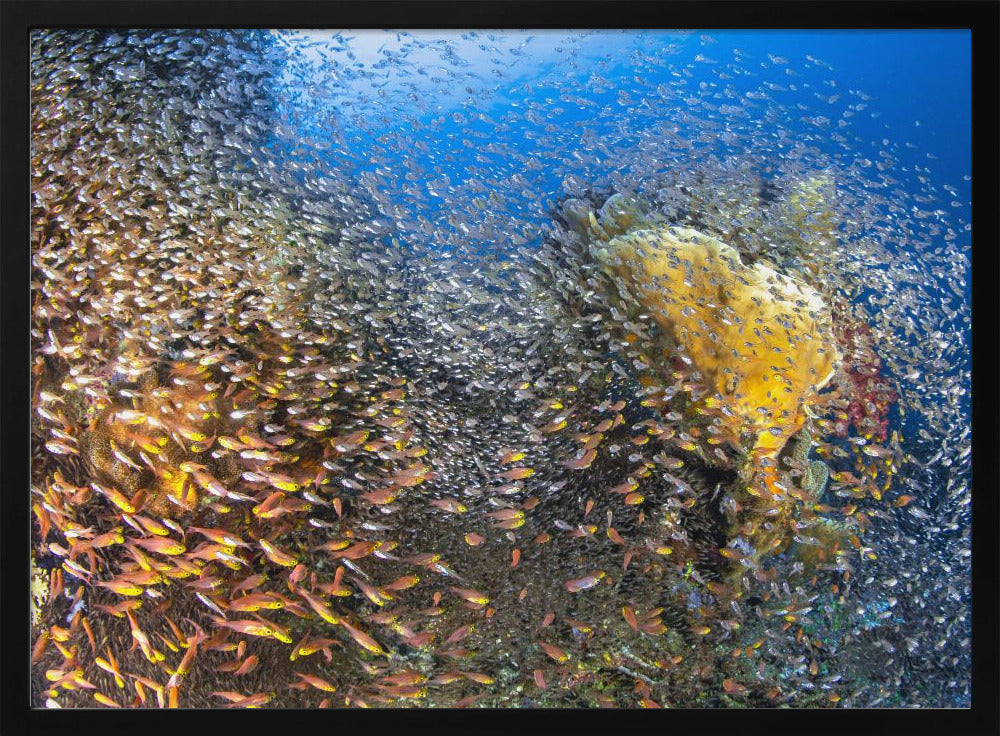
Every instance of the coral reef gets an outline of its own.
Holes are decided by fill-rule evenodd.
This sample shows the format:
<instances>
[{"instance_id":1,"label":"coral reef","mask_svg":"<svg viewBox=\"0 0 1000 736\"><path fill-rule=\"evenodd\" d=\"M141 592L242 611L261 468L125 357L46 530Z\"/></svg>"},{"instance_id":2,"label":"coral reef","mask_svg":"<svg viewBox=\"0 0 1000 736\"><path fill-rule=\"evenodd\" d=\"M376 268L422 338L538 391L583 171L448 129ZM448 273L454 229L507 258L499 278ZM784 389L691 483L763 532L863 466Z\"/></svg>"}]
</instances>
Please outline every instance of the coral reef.
<instances>
[{"instance_id":1,"label":"coral reef","mask_svg":"<svg viewBox=\"0 0 1000 736\"><path fill-rule=\"evenodd\" d=\"M681 448L693 452L709 465L732 466L726 448L742 459L741 480L728 490L724 506L728 529L722 556L734 561L730 582L739 591L747 569L753 569L763 557L794 547L797 557L810 564L829 563L832 568L846 569L844 554L853 525L833 521L817 513L831 470L822 459L810 459L815 430L811 416L827 411L833 397L820 393L832 380L843 361L830 306L817 290L802 280L782 273L759 257L747 266L736 249L714 236L666 222L634 196L617 193L608 198L598 210L583 200L568 200L561 215L608 277L610 291L634 324L649 324L654 340L645 340L643 357L659 380L644 376L640 379L651 390L671 382L683 389L661 405L663 412L684 417ZM826 177L813 177L790 187L791 193L774 205L782 217L829 235L833 226L828 217L808 218L806 212L826 212L832 185ZM788 245L802 260L808 260L807 246Z\"/></svg>"},{"instance_id":2,"label":"coral reef","mask_svg":"<svg viewBox=\"0 0 1000 736\"><path fill-rule=\"evenodd\" d=\"M846 356L846 372L852 387L852 399L847 410L847 417L837 422L834 430L841 438L847 435L849 424L862 437L880 442L886 441L889 411L898 399L898 394L883 374L881 361L875 350L875 339L870 326L845 319L839 321L840 326L837 331L838 342L842 345Z\"/></svg>"},{"instance_id":3,"label":"coral reef","mask_svg":"<svg viewBox=\"0 0 1000 736\"><path fill-rule=\"evenodd\" d=\"M836 704L858 686L834 671L830 649L813 632L820 599L849 619L857 601L854 565L876 557L863 534L881 521L877 503L899 461L887 411L894 399L859 308L853 321L840 318L835 177L749 158L713 166L662 165L684 185L662 186L647 169L638 197L614 171L613 189L566 177L564 207L539 229L540 199L519 173L511 200L497 199L488 180L464 183L408 166L407 135L387 133L368 143L404 153L343 170L303 136L309 132L269 92L281 70L271 34L155 31L145 35L109 30L37 33L33 52L32 465L32 693L35 706L82 707L621 706ZM439 220L423 207L448 202Z\"/></svg>"},{"instance_id":4,"label":"coral reef","mask_svg":"<svg viewBox=\"0 0 1000 736\"><path fill-rule=\"evenodd\" d=\"M774 456L805 420L804 404L831 379L838 354L831 331L829 313L819 293L757 261L751 268L743 265L736 250L716 239L688 229L668 226L653 230L633 230L593 249L596 259L617 276L619 285L655 319L670 344L667 349L688 357L706 384L705 403L728 410L738 418L741 433L748 432L754 437L750 450L762 456Z\"/></svg>"}]
</instances>

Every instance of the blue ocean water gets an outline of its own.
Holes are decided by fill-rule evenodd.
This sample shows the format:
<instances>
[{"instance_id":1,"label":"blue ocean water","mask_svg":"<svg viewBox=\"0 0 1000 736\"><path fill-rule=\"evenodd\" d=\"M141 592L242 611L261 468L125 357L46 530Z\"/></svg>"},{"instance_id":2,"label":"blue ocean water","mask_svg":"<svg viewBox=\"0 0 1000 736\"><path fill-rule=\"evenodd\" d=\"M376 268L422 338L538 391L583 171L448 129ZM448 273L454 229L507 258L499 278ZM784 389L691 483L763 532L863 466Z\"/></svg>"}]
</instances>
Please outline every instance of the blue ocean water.
<instances>
[{"instance_id":1,"label":"blue ocean water","mask_svg":"<svg viewBox=\"0 0 1000 736\"><path fill-rule=\"evenodd\" d=\"M636 68L627 63L607 64L613 50L630 47L655 56L664 47L676 45L675 55L666 58L675 66L687 65L700 54L719 57L712 63L729 62L733 48L739 50L749 75L731 77L729 84L736 90L749 91L764 82L796 82L785 70L790 68L807 81L796 90L781 95L784 104L817 106L815 95L840 96L829 112L839 114L861 94L867 108L850 118L850 133L870 145L870 157L891 146L904 171L917 166L929 170L935 182L955 187L955 200L962 205L953 213L968 221L971 192L971 32L958 30L755 31L709 30L703 33L647 32L601 32L580 36L578 60L568 65L551 53L551 44L538 55L528 42L524 64L506 69L490 96L475 96L475 113L462 115L472 96L461 99L454 89L432 91L431 86L412 86L411 104L397 112L428 122L428 128L412 131L432 144L434 164L446 168L449 162L437 156L452 143L456 156L450 162L457 173L469 164L456 140L477 129L496 135L495 125L479 118L486 109L494 119L536 103L543 109L552 89L535 95L535 82L556 71L569 89L573 83L596 104L612 103L622 89L634 88ZM392 130L396 123L390 107L375 115L351 115L351 110L382 101L375 97L365 98L374 91L351 86L342 98L329 100L338 120L342 120L350 158L365 156L379 130ZM457 32L443 32L436 35L453 48L457 57L480 52L486 31L470 38ZM573 127L587 122L588 112L568 104L557 105L561 113L549 121L563 128L558 135L571 136ZM407 60L367 63L368 68L378 64L391 81L401 71L419 81L420 65ZM717 83L711 64L694 65L690 85ZM370 45L383 49L396 32L358 31L348 38L374 37ZM650 85L672 81L666 65L658 70L645 67L640 71ZM529 153L534 144L527 138L515 139L525 131L523 121L504 142ZM518 41L556 36L573 39L568 31L510 34ZM312 127L303 122L302 132L324 138L324 120ZM597 71L608 85L597 91L585 80ZM472 72L497 71L487 61L472 59ZM770 64L768 55L786 59L789 66ZM410 149L404 154L420 158L420 149ZM803 135L815 133L805 124L800 124ZM543 178L552 171L547 168L537 174ZM636 106L624 103L623 113ZM628 124L619 120L620 134Z\"/></svg>"},{"instance_id":2,"label":"blue ocean water","mask_svg":"<svg viewBox=\"0 0 1000 736\"><path fill-rule=\"evenodd\" d=\"M464 60L465 68L487 82L460 89L425 84L432 62L390 57L366 64L385 72L385 81L371 99L361 88L350 88L354 98L337 100L342 109L378 109L379 115L343 115L348 167L381 172L374 180L391 191L397 165L409 166L413 185L389 194L396 205L409 203L411 216L396 221L402 239L417 219L442 252L450 249L448 233L489 250L493 239L517 231L527 247L539 247L553 212L568 190L588 186L628 188L654 170L701 165L705 156L751 157L775 177L785 157L806 147L819 152L815 159L853 166L859 159L874 176L884 163L892 191L871 211L889 222L905 219L898 234L883 238L888 254L910 249L907 234L936 252L946 247L939 233L908 217L920 207L937 210L936 220L963 249L971 238L971 32L959 30L708 31L487 32L423 33L451 49L447 58ZM453 219L458 196L446 196L445 189L471 185L495 196L502 223L483 233L456 231ZM951 274L925 263L924 298L961 313L971 299L971 271ZM967 321L950 324L956 356L946 379L961 383L971 366ZM630 153L658 143L664 130L682 142L683 153L663 162ZM411 147L386 149L384 165L369 165L382 133L395 131L402 118ZM910 435L931 430L927 415L906 411L891 426ZM385 50L397 34L353 31L353 43ZM390 94L398 75L419 81L401 101ZM734 109L704 104L723 88ZM958 397L966 422L971 412L971 390ZM879 296L874 281L854 298L860 300ZM915 348L923 338L919 329L905 339ZM510 48L522 48L525 56L511 59ZM883 366L894 381L905 379ZM966 282L956 292L955 278Z\"/></svg>"},{"instance_id":3,"label":"blue ocean water","mask_svg":"<svg viewBox=\"0 0 1000 736\"><path fill-rule=\"evenodd\" d=\"M338 137L331 141L329 164L367 180L372 193L399 208L391 238L430 238L439 251L448 252L455 242L488 250L500 239L539 248L560 199L590 186L629 189L658 171L701 166L706 156L753 159L765 177L780 177L785 160L812 149L816 167L826 161L850 168L861 162L865 172L855 185L884 171L891 191L867 214L893 224L903 218L900 232L880 235L889 254L912 248L906 236L936 251L946 246L931 219L963 248L971 238L971 32L959 30L767 31L689 31L404 32L352 31L305 34L308 41L325 50L324 62L291 83L301 105L299 127L310 139L323 140L330 133L329 120L338 121ZM944 275L928 265L924 293L959 313L971 299L970 271ZM465 227L480 216L464 207L472 191L490 199L490 223L481 229ZM967 339L958 339L954 371L969 371L971 360ZM469 84L434 76L449 69L465 73ZM910 432L930 429L921 415L907 417ZM878 298L875 281L854 298ZM965 391L959 399L968 418L972 393ZM969 324L958 321L946 331L967 334ZM921 208L938 212L932 217L910 217ZM919 330L906 339L917 346ZM955 278L966 281L956 294Z\"/></svg>"},{"instance_id":4,"label":"blue ocean water","mask_svg":"<svg viewBox=\"0 0 1000 736\"><path fill-rule=\"evenodd\" d=\"M800 57L809 54L828 63L841 88L857 89L871 96L871 107L880 117L859 114L851 121L856 133L876 143L883 138L915 144L916 149L907 149L910 163L929 165L926 153L934 154L933 168L942 181L955 185L963 200L968 200L971 183L964 178L971 174L971 32L958 30L872 30L868 31L845 31L717 32L713 34L719 41L752 50L763 56L768 53Z\"/></svg>"}]
</instances>

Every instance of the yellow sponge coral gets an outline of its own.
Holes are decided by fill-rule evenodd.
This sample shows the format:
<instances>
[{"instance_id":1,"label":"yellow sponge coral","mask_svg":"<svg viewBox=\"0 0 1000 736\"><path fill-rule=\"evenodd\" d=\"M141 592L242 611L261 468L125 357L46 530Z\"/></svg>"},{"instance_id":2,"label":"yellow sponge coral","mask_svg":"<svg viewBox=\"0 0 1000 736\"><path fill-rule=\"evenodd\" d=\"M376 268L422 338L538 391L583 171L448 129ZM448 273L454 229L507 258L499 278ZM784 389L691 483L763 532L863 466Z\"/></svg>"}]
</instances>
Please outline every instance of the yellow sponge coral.
<instances>
[{"instance_id":1,"label":"yellow sponge coral","mask_svg":"<svg viewBox=\"0 0 1000 736\"><path fill-rule=\"evenodd\" d=\"M685 227L657 226L631 231L608 240L596 239L590 245L593 254L618 284L619 290L636 302L656 321L667 339L689 359L711 391L705 399L739 421L739 432L750 432L755 439L751 450L755 458L774 457L805 421L804 406L812 395L830 380L839 355L833 337L829 309L814 288L777 272L762 262L744 266L737 251L721 241Z\"/></svg>"}]
</instances>

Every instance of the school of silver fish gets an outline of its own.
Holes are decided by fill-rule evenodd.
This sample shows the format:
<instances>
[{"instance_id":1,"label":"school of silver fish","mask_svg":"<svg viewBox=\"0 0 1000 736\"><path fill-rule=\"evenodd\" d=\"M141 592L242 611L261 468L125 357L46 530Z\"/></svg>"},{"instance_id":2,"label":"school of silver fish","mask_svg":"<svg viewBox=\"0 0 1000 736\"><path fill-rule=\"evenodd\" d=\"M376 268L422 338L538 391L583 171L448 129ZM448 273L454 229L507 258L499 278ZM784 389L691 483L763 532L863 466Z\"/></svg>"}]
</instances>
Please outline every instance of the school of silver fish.
<instances>
[{"instance_id":1,"label":"school of silver fish","mask_svg":"<svg viewBox=\"0 0 1000 736\"><path fill-rule=\"evenodd\" d=\"M698 33L616 47L595 60L593 33L567 36L553 70L524 81L536 34L387 34L376 65L357 60L345 34L104 30L34 30L31 41L32 694L35 707L604 707L968 705L970 689L970 228L951 213L957 193L922 166L901 166L899 141L873 147L852 134L850 118L870 108L867 94L842 88L821 59L755 58ZM810 374L804 346L819 352L831 375ZM747 366L764 359L775 364L753 382ZM486 55L486 65L466 61L466 47ZM443 112L434 94L462 100Z\"/></svg>"}]
</instances>

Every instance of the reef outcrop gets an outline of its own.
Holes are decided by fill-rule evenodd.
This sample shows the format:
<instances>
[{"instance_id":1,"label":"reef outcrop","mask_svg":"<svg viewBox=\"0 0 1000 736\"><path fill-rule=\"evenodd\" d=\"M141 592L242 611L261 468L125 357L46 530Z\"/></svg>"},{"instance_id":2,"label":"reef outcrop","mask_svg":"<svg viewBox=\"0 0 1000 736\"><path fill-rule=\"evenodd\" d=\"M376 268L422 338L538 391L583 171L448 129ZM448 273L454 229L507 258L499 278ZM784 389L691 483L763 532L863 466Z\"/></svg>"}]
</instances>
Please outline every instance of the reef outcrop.
<instances>
[{"instance_id":1,"label":"reef outcrop","mask_svg":"<svg viewBox=\"0 0 1000 736\"><path fill-rule=\"evenodd\" d=\"M578 229L586 228L592 253L615 282L624 301L650 315L662 332L665 356L680 355L688 359L708 389L701 403L719 409L737 423L740 435L751 437L747 450L759 457L773 457L783 448L789 437L803 427L810 398L830 381L840 355L833 335L830 312L820 294L808 284L778 272L761 260L745 266L736 250L715 237L688 228L641 221L638 207L617 194L602 207L600 220L593 216L577 219Z\"/></svg>"}]
</instances>

